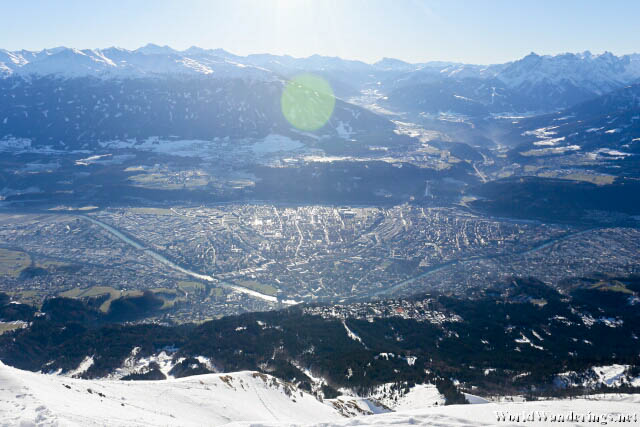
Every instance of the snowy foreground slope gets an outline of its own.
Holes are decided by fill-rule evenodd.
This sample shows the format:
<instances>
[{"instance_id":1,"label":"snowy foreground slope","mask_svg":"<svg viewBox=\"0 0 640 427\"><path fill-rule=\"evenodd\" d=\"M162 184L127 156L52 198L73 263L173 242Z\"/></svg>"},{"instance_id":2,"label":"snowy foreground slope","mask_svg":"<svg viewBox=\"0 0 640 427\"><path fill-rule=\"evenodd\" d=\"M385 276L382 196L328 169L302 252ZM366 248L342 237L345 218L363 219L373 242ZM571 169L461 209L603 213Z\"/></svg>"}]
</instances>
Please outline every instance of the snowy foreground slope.
<instances>
[{"instance_id":1,"label":"snowy foreground slope","mask_svg":"<svg viewBox=\"0 0 640 427\"><path fill-rule=\"evenodd\" d=\"M9 367L0 363L0 425L63 425L92 426L96 425L125 426L167 425L186 426L227 424L231 422L256 422L309 423L324 420L331 422L343 419L336 409L318 401L311 395L292 390L290 386L271 377L251 372L241 372L230 374L211 374L171 380L135 382L131 381L85 380L26 372Z\"/></svg>"},{"instance_id":2,"label":"snowy foreground slope","mask_svg":"<svg viewBox=\"0 0 640 427\"><path fill-rule=\"evenodd\" d=\"M560 425L565 426L581 426L620 425L633 426L640 425L640 395L600 395L589 399L557 400L530 402L491 403L478 405L461 405L441 406L409 411L388 413L344 420L336 422L317 423L313 426L345 426L418 425L447 427L470 426L515 426L519 425L546 426ZM590 415L600 416L600 421L583 421L575 416ZM619 415L631 417L623 422L619 421ZM498 414L505 417L498 422ZM277 424L262 424L276 426ZM553 416L557 417L554 422Z\"/></svg>"},{"instance_id":3,"label":"snowy foreground slope","mask_svg":"<svg viewBox=\"0 0 640 427\"><path fill-rule=\"evenodd\" d=\"M272 377L252 372L241 372L229 374L211 374L171 380L134 382L102 380L82 380L65 377L28 372L9 367L0 363L0 426L140 426L253 425L272 426L311 425L318 426L413 425L462 426L518 425L523 422L509 421L509 415L529 417L535 416L537 422L525 421L530 425L558 425L550 419L555 414L567 417L571 410L575 413L640 415L640 395L610 395L597 398L517 403L512 402L446 406L441 405L409 410L423 404L428 405L437 397L429 387L425 386L394 412L345 419L339 407L341 402L347 406L364 405L363 401L334 400L322 402ZM561 425L603 425L603 423L565 422ZM496 412L504 414L506 421L498 422ZM547 422L537 421L540 416L547 416ZM632 421L622 425L639 425Z\"/></svg>"}]
</instances>

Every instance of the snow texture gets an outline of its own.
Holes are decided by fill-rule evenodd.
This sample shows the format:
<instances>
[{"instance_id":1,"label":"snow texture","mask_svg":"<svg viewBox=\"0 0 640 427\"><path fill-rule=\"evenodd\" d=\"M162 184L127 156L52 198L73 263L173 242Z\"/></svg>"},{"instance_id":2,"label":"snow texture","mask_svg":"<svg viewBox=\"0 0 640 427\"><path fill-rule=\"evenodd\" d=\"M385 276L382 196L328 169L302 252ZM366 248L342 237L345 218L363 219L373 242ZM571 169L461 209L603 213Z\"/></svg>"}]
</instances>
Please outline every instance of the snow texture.
<instances>
[{"instance_id":1,"label":"snow texture","mask_svg":"<svg viewBox=\"0 0 640 427\"><path fill-rule=\"evenodd\" d=\"M270 376L247 371L228 374L213 374L158 381L139 381L83 380L66 377L28 372L9 367L0 362L0 426L153 426L239 425L272 426L308 425L321 426L410 425L467 426L518 425L523 422L497 422L497 415L513 416L534 414L540 416L579 414L638 414L640 395L599 395L588 398L531 402L508 402L443 406L442 399L433 386L427 385L417 386L399 400L395 406L396 412L386 412L370 400L346 396L321 402L314 397ZM341 410L351 410L349 416L363 413L374 414L345 419ZM476 403L485 403L484 399L467 394L468 399ZM542 422L528 422L529 425L550 425ZM582 425L577 422L563 422L562 425ZM612 379L617 368L611 366Z\"/></svg>"}]
</instances>

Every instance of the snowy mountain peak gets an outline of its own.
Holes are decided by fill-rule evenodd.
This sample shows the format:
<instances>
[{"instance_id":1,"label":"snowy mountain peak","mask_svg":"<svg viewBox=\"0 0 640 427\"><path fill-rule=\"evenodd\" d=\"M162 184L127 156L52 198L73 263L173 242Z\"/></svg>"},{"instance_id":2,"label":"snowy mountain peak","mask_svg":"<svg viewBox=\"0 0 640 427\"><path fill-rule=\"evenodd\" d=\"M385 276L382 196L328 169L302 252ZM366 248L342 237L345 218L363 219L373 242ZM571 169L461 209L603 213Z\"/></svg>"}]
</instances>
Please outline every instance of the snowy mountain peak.
<instances>
[{"instance_id":1,"label":"snowy mountain peak","mask_svg":"<svg viewBox=\"0 0 640 427\"><path fill-rule=\"evenodd\" d=\"M405 71L415 69L417 65L393 58L385 57L373 64L373 66L379 69L384 70L388 70Z\"/></svg>"},{"instance_id":2,"label":"snowy mountain peak","mask_svg":"<svg viewBox=\"0 0 640 427\"><path fill-rule=\"evenodd\" d=\"M148 44L142 47L135 50L134 52L143 54L148 55L170 55L179 53L167 45L163 46L160 46L152 43L148 43Z\"/></svg>"},{"instance_id":3,"label":"snowy mountain peak","mask_svg":"<svg viewBox=\"0 0 640 427\"><path fill-rule=\"evenodd\" d=\"M618 57L609 52L605 52L599 55L594 55L587 51L581 54L567 53L551 56L547 55L543 56L538 55L533 52L521 59L509 64L495 76L510 87L530 86L544 84L567 88L567 84L591 91L597 94L602 94L636 78L640 77L640 73L636 70L629 69L630 58L626 56Z\"/></svg>"},{"instance_id":4,"label":"snowy mountain peak","mask_svg":"<svg viewBox=\"0 0 640 427\"><path fill-rule=\"evenodd\" d=\"M209 49L204 49L196 46L192 46L187 49L181 52L184 54L191 55L201 55L210 53L214 53L216 51Z\"/></svg>"},{"instance_id":5,"label":"snowy mountain peak","mask_svg":"<svg viewBox=\"0 0 640 427\"><path fill-rule=\"evenodd\" d=\"M11 76L52 75L66 78L86 76L101 78L120 78L177 75L206 76L214 78L245 78L265 80L276 80L302 72L318 72L332 80L340 91L358 90L360 85L391 78L386 84L391 88L439 82L444 85L450 78L456 81L469 80L483 81L493 80L492 86L503 86L510 90L524 91L523 95L541 97L572 93L571 100L581 100L622 87L640 79L640 55L615 56L610 51L595 55L590 52L541 55L533 52L518 60L504 64L478 65L444 62L432 62L417 64L386 57L373 64L314 54L306 58L295 58L287 55L253 54L246 56L235 55L222 49L205 49L195 46L182 51L150 43L135 50L129 50L116 47L78 50L73 48L59 47L35 52L0 50L0 78Z\"/></svg>"},{"instance_id":6,"label":"snowy mountain peak","mask_svg":"<svg viewBox=\"0 0 640 427\"><path fill-rule=\"evenodd\" d=\"M193 47L183 52L177 51L168 46L161 46L153 44L149 44L133 51L117 47L111 47L104 49L80 49L62 47L34 52L24 50L15 52L0 50L0 78L11 76L53 76L67 78L90 76L100 78L118 78L172 75L182 75L249 78L254 79L271 80L275 78L270 71L253 66L250 62L242 63L242 59L220 49L209 50ZM233 59L232 63L224 59Z\"/></svg>"}]
</instances>

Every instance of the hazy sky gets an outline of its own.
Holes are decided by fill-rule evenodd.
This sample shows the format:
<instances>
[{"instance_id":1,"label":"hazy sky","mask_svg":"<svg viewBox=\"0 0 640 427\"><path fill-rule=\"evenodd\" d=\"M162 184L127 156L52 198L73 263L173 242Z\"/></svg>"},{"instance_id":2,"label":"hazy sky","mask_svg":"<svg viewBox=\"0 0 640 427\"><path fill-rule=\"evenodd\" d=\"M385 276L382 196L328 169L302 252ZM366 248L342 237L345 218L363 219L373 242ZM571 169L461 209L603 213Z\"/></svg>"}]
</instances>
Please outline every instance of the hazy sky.
<instances>
[{"instance_id":1,"label":"hazy sky","mask_svg":"<svg viewBox=\"0 0 640 427\"><path fill-rule=\"evenodd\" d=\"M416 62L432 60L450 60L474 63L495 63L516 59L533 51L544 54L590 50L597 54L606 50L621 54L640 51L640 1L634 0L441 0L114 0L0 0L0 48L37 50L61 45L80 48L99 48L116 46L133 49L151 42L182 49L195 45L206 48L223 48L236 54L263 53L288 54L299 57L316 53L373 62L385 56Z\"/></svg>"}]
</instances>

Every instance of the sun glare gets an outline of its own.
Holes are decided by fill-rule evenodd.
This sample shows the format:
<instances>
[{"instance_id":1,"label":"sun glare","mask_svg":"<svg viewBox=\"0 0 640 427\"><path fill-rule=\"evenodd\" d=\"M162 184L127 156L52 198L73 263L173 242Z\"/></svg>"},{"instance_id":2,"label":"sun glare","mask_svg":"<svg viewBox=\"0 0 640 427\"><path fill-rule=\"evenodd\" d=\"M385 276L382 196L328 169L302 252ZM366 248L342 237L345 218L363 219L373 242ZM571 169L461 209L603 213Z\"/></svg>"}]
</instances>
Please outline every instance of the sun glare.
<instances>
[{"instance_id":1,"label":"sun glare","mask_svg":"<svg viewBox=\"0 0 640 427\"><path fill-rule=\"evenodd\" d=\"M285 86L281 99L281 107L284 117L295 127L301 130L310 131L318 130L328 122L333 112L335 104L335 97L332 89L330 85L326 80L319 76L305 73L297 76L290 80Z\"/></svg>"}]
</instances>

